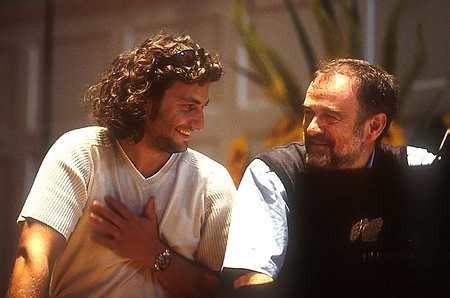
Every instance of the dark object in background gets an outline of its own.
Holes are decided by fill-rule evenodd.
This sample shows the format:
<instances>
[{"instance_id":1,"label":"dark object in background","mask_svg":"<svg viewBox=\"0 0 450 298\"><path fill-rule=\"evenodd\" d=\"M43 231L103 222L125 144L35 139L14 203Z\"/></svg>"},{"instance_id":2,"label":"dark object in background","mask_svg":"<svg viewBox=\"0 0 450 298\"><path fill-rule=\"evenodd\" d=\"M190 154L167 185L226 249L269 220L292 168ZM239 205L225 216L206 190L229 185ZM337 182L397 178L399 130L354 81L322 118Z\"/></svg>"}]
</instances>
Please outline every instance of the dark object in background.
<instances>
[{"instance_id":1,"label":"dark object in background","mask_svg":"<svg viewBox=\"0 0 450 298\"><path fill-rule=\"evenodd\" d=\"M435 160L435 163L449 163L450 161L450 129L447 129L446 133L445 133L442 141L440 145L438 150L437 157Z\"/></svg>"},{"instance_id":2,"label":"dark object in background","mask_svg":"<svg viewBox=\"0 0 450 298\"><path fill-rule=\"evenodd\" d=\"M450 264L449 201L448 179L450 172L448 156L442 155L441 159L429 166L411 167L386 170L368 169L349 171L326 171L304 173L301 178L303 191L290 206L289 249L285 265L274 285L279 297L434 297L450 294Z\"/></svg>"},{"instance_id":3,"label":"dark object in background","mask_svg":"<svg viewBox=\"0 0 450 298\"><path fill-rule=\"evenodd\" d=\"M416 167L400 168L395 171L381 172L376 169L366 169L350 171L311 172L303 175L303 193L290 205L289 244L286 262L274 284L246 287L234 291L229 289L222 297L275 297L280 298L351 297L415 298L446 297L450 292L450 234L448 230L450 223L449 192L447 182L450 173L449 160L442 159L432 165Z\"/></svg>"},{"instance_id":4,"label":"dark object in background","mask_svg":"<svg viewBox=\"0 0 450 298\"><path fill-rule=\"evenodd\" d=\"M297 200L289 202L289 245L285 263L275 282L269 285L245 287L237 291L229 291L226 297L278 297L282 298L301 297L373 297L410 298L441 297L450 295L450 214L448 177L450 177L449 131L448 130L434 163L428 166L375 168L347 171L320 171L303 173L297 181L301 181L300 190Z\"/></svg>"},{"instance_id":5,"label":"dark object in background","mask_svg":"<svg viewBox=\"0 0 450 298\"><path fill-rule=\"evenodd\" d=\"M422 125L420 125L413 131L412 135L408 137L409 142L408 144L412 146L423 148L427 148L428 151L434 153L432 154L437 154L440 148L441 143L443 139L442 138L445 134L448 129L443 122L442 118L444 116L434 117L427 120L422 118Z\"/></svg>"}]
</instances>

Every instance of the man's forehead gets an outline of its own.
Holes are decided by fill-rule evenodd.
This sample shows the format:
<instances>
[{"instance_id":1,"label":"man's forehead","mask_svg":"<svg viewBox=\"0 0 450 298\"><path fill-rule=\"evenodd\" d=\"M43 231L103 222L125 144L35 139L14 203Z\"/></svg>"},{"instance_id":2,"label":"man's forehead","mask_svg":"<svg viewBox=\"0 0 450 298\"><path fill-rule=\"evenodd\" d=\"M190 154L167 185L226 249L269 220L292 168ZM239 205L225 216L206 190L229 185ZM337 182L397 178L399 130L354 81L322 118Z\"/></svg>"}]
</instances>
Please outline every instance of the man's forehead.
<instances>
[{"instance_id":1,"label":"man's forehead","mask_svg":"<svg viewBox=\"0 0 450 298\"><path fill-rule=\"evenodd\" d=\"M321 74L315 78L313 82L310 85L307 91L307 97L313 97L318 99L325 98L331 99L333 97L349 95L349 96L356 90L355 85L355 81L351 77L341 74L338 73L334 74Z\"/></svg>"},{"instance_id":2,"label":"man's forehead","mask_svg":"<svg viewBox=\"0 0 450 298\"><path fill-rule=\"evenodd\" d=\"M175 81L172 86L167 89L165 93L166 96L175 98L178 101L182 101L201 104L204 105L208 104L209 100L208 89L209 91L209 83L200 84L198 83L186 83L178 81Z\"/></svg>"}]
</instances>

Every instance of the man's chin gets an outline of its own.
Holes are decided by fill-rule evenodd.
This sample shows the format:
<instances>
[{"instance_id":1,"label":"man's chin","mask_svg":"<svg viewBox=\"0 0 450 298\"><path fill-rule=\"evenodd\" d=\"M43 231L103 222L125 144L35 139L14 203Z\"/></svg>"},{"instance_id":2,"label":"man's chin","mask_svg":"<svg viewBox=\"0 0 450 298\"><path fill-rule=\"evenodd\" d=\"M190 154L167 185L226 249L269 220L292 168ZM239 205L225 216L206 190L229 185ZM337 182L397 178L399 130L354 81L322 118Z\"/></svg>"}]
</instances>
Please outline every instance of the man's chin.
<instances>
[{"instance_id":1,"label":"man's chin","mask_svg":"<svg viewBox=\"0 0 450 298\"><path fill-rule=\"evenodd\" d=\"M179 153L184 152L186 151L188 147L188 143L186 142L187 143L178 144L174 145L173 148L173 153Z\"/></svg>"},{"instance_id":2,"label":"man's chin","mask_svg":"<svg viewBox=\"0 0 450 298\"><path fill-rule=\"evenodd\" d=\"M330 164L330 158L327 157L329 156L323 155L319 155L319 156L312 154L307 154L306 157L306 165L311 168L316 168L320 169L329 168Z\"/></svg>"},{"instance_id":3,"label":"man's chin","mask_svg":"<svg viewBox=\"0 0 450 298\"><path fill-rule=\"evenodd\" d=\"M161 148L168 153L172 154L173 153L180 153L186 151L188 147L188 143L186 142L175 142L171 141L173 142L168 142L162 147Z\"/></svg>"}]
</instances>

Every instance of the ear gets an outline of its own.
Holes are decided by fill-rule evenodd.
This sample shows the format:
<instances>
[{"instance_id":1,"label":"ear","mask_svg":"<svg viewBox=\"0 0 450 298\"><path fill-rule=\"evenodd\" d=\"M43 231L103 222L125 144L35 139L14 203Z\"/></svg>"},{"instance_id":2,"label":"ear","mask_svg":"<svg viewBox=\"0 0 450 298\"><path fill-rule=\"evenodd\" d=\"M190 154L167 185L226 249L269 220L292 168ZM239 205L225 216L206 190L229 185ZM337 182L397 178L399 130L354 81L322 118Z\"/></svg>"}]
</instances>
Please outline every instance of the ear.
<instances>
[{"instance_id":1,"label":"ear","mask_svg":"<svg viewBox=\"0 0 450 298\"><path fill-rule=\"evenodd\" d=\"M150 114L152 110L152 100L145 100L144 104L144 108L147 115L151 115Z\"/></svg>"},{"instance_id":2,"label":"ear","mask_svg":"<svg viewBox=\"0 0 450 298\"><path fill-rule=\"evenodd\" d=\"M148 119L152 119L156 118L157 112L157 104L152 100L146 100L144 104L144 109Z\"/></svg>"},{"instance_id":3,"label":"ear","mask_svg":"<svg viewBox=\"0 0 450 298\"><path fill-rule=\"evenodd\" d=\"M368 138L373 141L376 141L377 139L381 134L386 126L387 122L387 117L385 113L378 113L371 117L368 122Z\"/></svg>"}]
</instances>

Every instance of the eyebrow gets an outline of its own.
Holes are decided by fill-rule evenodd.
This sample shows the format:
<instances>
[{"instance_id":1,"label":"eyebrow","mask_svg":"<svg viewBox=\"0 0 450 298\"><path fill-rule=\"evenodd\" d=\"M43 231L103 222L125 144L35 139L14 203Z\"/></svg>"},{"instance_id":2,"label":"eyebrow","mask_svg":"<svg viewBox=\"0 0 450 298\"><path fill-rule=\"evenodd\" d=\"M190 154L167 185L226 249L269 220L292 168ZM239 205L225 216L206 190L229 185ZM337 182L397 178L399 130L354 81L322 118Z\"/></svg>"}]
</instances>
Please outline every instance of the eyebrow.
<instances>
[{"instance_id":1,"label":"eyebrow","mask_svg":"<svg viewBox=\"0 0 450 298\"><path fill-rule=\"evenodd\" d=\"M332 113L338 115L342 115L342 112L339 110L328 107L321 107L321 109L329 113ZM312 107L306 106L303 104L301 106L302 109L307 109L312 110Z\"/></svg>"},{"instance_id":2,"label":"eyebrow","mask_svg":"<svg viewBox=\"0 0 450 298\"><path fill-rule=\"evenodd\" d=\"M201 101L194 97L190 96L187 97L181 99L184 101L191 102L196 104L201 105L207 106L209 104L210 100L210 99L209 97L205 104L204 105Z\"/></svg>"}]
</instances>

